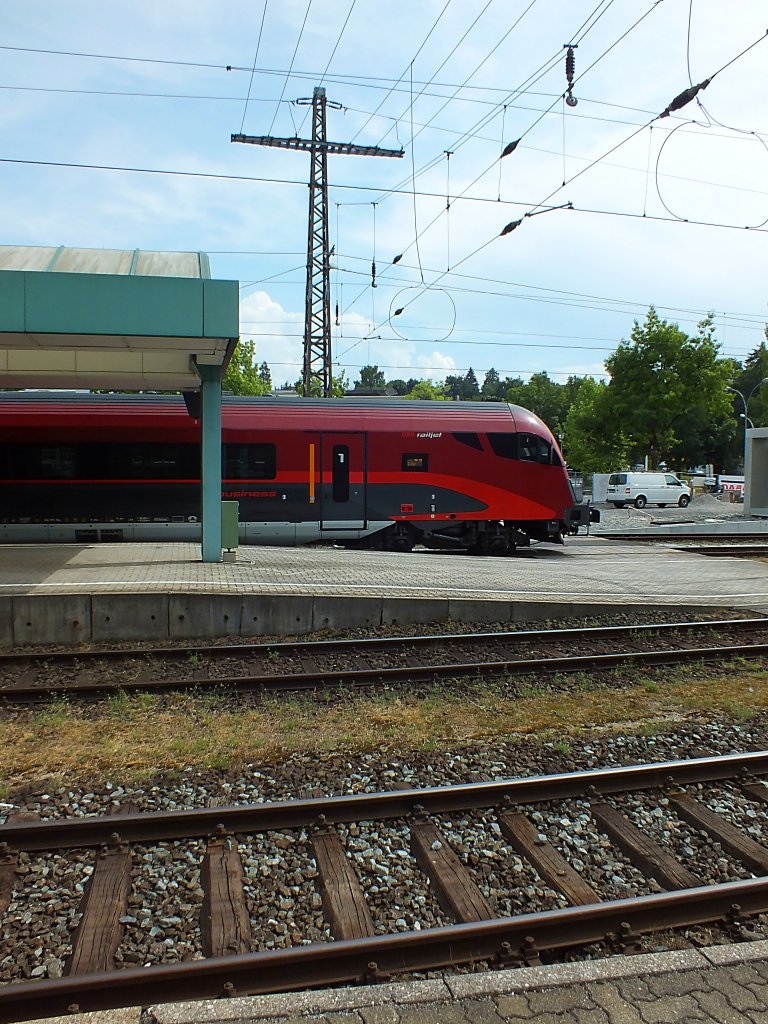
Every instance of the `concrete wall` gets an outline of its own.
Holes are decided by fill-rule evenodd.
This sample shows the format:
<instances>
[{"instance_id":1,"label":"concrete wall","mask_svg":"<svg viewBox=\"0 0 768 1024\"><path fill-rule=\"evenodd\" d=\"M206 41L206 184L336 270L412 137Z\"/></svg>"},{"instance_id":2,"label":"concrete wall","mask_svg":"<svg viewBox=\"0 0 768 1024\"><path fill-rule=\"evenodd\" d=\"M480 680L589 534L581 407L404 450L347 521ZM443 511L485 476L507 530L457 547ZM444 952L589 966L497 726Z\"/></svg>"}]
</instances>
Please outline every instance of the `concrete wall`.
<instances>
[{"instance_id":1,"label":"concrete wall","mask_svg":"<svg viewBox=\"0 0 768 1024\"><path fill-rule=\"evenodd\" d=\"M768 426L746 430L745 497L745 514L749 516L759 516L768 517Z\"/></svg>"},{"instance_id":2,"label":"concrete wall","mask_svg":"<svg viewBox=\"0 0 768 1024\"><path fill-rule=\"evenodd\" d=\"M140 594L29 596L25 595L0 597L0 648L40 645L74 646L139 641L163 642L224 637L294 636L318 631L443 622L524 622L544 619L647 611L646 604L628 605L547 601L477 601L472 599L302 596L173 594Z\"/></svg>"},{"instance_id":3,"label":"concrete wall","mask_svg":"<svg viewBox=\"0 0 768 1024\"><path fill-rule=\"evenodd\" d=\"M592 480L592 500L593 504L602 503L606 502L608 480L611 474L603 473L594 473Z\"/></svg>"}]
</instances>

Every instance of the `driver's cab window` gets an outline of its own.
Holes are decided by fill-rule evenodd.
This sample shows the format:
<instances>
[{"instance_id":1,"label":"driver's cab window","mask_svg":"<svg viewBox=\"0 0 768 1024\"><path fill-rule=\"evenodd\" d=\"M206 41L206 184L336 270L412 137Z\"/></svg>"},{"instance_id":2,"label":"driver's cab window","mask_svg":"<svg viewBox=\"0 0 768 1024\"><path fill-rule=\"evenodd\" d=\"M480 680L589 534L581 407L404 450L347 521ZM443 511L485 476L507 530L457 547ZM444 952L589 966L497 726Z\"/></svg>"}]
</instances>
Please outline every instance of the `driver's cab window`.
<instances>
[{"instance_id":1,"label":"driver's cab window","mask_svg":"<svg viewBox=\"0 0 768 1024\"><path fill-rule=\"evenodd\" d=\"M674 486L682 486L680 481L673 475L667 473L665 476L666 484Z\"/></svg>"}]
</instances>

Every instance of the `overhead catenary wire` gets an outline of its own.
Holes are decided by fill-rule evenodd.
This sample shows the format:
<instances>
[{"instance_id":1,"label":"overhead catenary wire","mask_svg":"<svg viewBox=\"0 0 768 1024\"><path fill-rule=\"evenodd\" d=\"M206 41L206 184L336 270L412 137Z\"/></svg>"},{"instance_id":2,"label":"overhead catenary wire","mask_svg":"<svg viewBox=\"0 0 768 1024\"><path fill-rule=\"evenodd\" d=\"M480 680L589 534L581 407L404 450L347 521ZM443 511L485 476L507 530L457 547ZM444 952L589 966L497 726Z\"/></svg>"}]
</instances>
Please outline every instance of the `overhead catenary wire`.
<instances>
[{"instance_id":1,"label":"overhead catenary wire","mask_svg":"<svg viewBox=\"0 0 768 1024\"><path fill-rule=\"evenodd\" d=\"M560 60L561 52L558 50L535 71L530 74L522 83L506 96L503 107L510 106L517 97L526 93L530 87L546 75ZM580 25L575 34L582 40L602 15L615 0L600 0L597 6L586 20ZM461 133L458 139L453 148L458 149L473 138L498 115L499 109L498 104L494 111L484 117L471 128ZM515 21L499 42L465 80L464 85L466 85L498 47L512 32L534 4L532 2ZM418 172L419 176L435 166L440 157L436 157L423 166ZM441 108L424 127L429 126L434 119L444 108ZM595 18L602 6L604 10ZM388 193L384 193L379 199L383 199ZM544 113L550 112L553 104ZM452 99L458 94L457 90ZM560 98L557 94L555 101ZM662 0L656 0L657 4Z\"/></svg>"},{"instance_id":2,"label":"overhead catenary wire","mask_svg":"<svg viewBox=\"0 0 768 1024\"><path fill-rule=\"evenodd\" d=\"M448 104L454 100L465 84L471 80L515 29L538 0L530 0L529 4L490 51L466 78L461 86L457 86L452 96L446 98L446 102L432 116L426 125L422 126L417 134L421 133L445 108ZM491 0L489 1L467 31L435 73L439 72L474 26L490 4ZM378 144L381 145L386 137L388 131L380 140Z\"/></svg>"},{"instance_id":3,"label":"overhead catenary wire","mask_svg":"<svg viewBox=\"0 0 768 1024\"><path fill-rule=\"evenodd\" d=\"M241 123L240 132L242 133L243 129L255 73L264 25L267 8L267 0L264 0L264 3L253 63L253 67L249 81L248 90L245 101Z\"/></svg>"},{"instance_id":4,"label":"overhead catenary wire","mask_svg":"<svg viewBox=\"0 0 768 1024\"><path fill-rule=\"evenodd\" d=\"M603 210L601 211L595 211L604 216L616 216L623 215L618 211ZM463 197L468 201L470 200L474 201L480 199L480 197L471 197L467 196ZM591 211L585 210L579 210L582 214L586 214ZM710 226L714 227L718 227L721 225L713 224ZM606 160L605 162L606 164L610 161ZM298 183L301 184L306 185L305 181L304 183ZM605 12L604 8L602 13L606 13ZM433 262L440 262L437 260ZM349 290L352 290L351 286ZM418 193L421 194L421 192ZM381 283L384 284L384 282Z\"/></svg>"},{"instance_id":5,"label":"overhead catenary wire","mask_svg":"<svg viewBox=\"0 0 768 1024\"><path fill-rule=\"evenodd\" d=\"M592 161L589 165L576 173L566 182L549 193L542 202L542 206L546 204L564 187L598 164L609 155L630 141L644 129L652 125L656 118L652 118L650 121L610 148L606 153ZM710 84L717 75L729 67L737 60L765 39L768 35L768 31L748 46L711 75L705 81ZM683 93L674 99L667 110L680 108L671 106L687 94ZM663 112L656 117L665 116ZM695 97L691 96L686 102ZM656 0L657 4L662 0Z\"/></svg>"},{"instance_id":6,"label":"overhead catenary wire","mask_svg":"<svg viewBox=\"0 0 768 1024\"><path fill-rule=\"evenodd\" d=\"M205 102L243 103L247 97L237 95L226 95L154 92L130 90L71 88L0 83L0 91L112 97L178 100ZM707 124L681 117L682 130L694 134L703 134L690 129L691 125L709 130L709 122L721 124L697 101L707 119ZM569 117L578 119L625 125L637 124L637 122L597 116L571 110ZM591 104L648 113L653 111L581 96L580 105ZM459 137L464 134L461 130L414 120L414 126ZM768 131L738 129L727 125L721 125L728 130L768 138ZM273 104L275 98L250 95L247 103ZM368 116L370 112L346 103L343 110ZM498 102L463 98L461 102L472 102L498 108ZM515 110L541 113L540 108L526 106L516 103ZM526 90L526 95L538 95L560 99L560 94L555 95ZM473 138L497 143L498 139L476 133ZM709 131L711 137L731 138L726 135ZM290 109L294 101L284 99L281 103ZM550 106L543 113L556 115ZM394 122L395 118L385 115L378 115Z\"/></svg>"},{"instance_id":7,"label":"overhead catenary wire","mask_svg":"<svg viewBox=\"0 0 768 1024\"><path fill-rule=\"evenodd\" d=\"M318 85L322 87L329 69L356 4L357 0L352 0L351 4L345 19L337 37L324 71L320 78ZM308 107L296 131L296 136L300 135L307 117L309 116L310 109Z\"/></svg>"},{"instance_id":8,"label":"overhead catenary wire","mask_svg":"<svg viewBox=\"0 0 768 1024\"><path fill-rule=\"evenodd\" d=\"M426 371L443 373L467 373L471 367L444 366L415 366L408 364L378 364L381 370L403 370L415 373ZM501 368L496 372L507 377L518 376L531 376L543 372L539 370ZM548 375L570 378L585 375L574 370L563 371L547 370ZM270 367L294 367L300 370L300 360L285 361L270 361ZM361 369L370 364L354 364L346 363L344 369ZM587 376L600 377L609 377L606 372L593 370ZM334 359L334 363L338 363L338 359ZM361 341L369 339L362 338Z\"/></svg>"},{"instance_id":9,"label":"overhead catenary wire","mask_svg":"<svg viewBox=\"0 0 768 1024\"><path fill-rule=\"evenodd\" d=\"M612 146L606 153L592 161L584 168L574 174L565 184L569 184L596 165L607 156L625 144L637 135L646 127L650 126L652 121L635 131L626 138ZM546 205L565 186L561 185L550 192L548 196L524 215L527 218L552 209ZM756 45L768 36L768 33L751 44L710 76L710 82L719 74ZM494 241L499 236L494 236L465 257L459 263L463 263L472 258ZM445 273L440 273L435 280L424 286L425 290L429 290L445 277ZM502 230L501 235L507 234L521 223L513 221ZM663 0L656 0L655 7ZM750 230L762 230L761 226Z\"/></svg>"},{"instance_id":10,"label":"overhead catenary wire","mask_svg":"<svg viewBox=\"0 0 768 1024\"><path fill-rule=\"evenodd\" d=\"M283 99L291 73L296 56L299 48L313 0L308 0L304 17L288 71L286 74L282 89L273 118L268 131L266 135L271 135L276 118L280 108L280 104Z\"/></svg>"},{"instance_id":11,"label":"overhead catenary wire","mask_svg":"<svg viewBox=\"0 0 768 1024\"><path fill-rule=\"evenodd\" d=\"M541 78L551 69L555 62L559 60L562 52L559 50L536 71L526 79L511 93L507 95L506 103L510 103L515 97L524 93L531 85L536 83ZM603 7L601 14L610 6L613 0L600 0L597 6L588 17L579 27L574 34L579 40L583 39L599 19L596 17ZM454 151L464 145L473 135L478 130L479 130L491 121L495 114L489 114L476 123L474 127L467 132L462 133L458 140L453 144ZM402 188L405 183L400 181L397 186L388 190L378 197L379 201ZM343 312L346 312L361 298L365 291L364 287L346 308ZM471 184L458 195L463 196L486 172L490 168L486 168ZM432 160L418 171L418 176L435 165L436 160ZM422 234L431 228L441 215L440 213L437 217L433 218L426 227L422 229ZM410 243L403 252L392 261L394 265L410 247ZM629 31L642 21L647 14L641 17L628 31ZM655 0L652 10L663 0ZM553 103L545 113L549 111L554 105ZM534 124L539 123L540 117ZM593 67L596 61L589 67ZM489 166L495 166L495 162ZM386 267L383 273L387 273ZM529 8L526 8L525 14Z\"/></svg>"},{"instance_id":12,"label":"overhead catenary wire","mask_svg":"<svg viewBox=\"0 0 768 1024\"><path fill-rule=\"evenodd\" d=\"M452 0L446 0L446 2L413 56L409 62L407 63L399 77L395 81L395 86L399 84L410 70L412 75L412 68L414 63L442 18L449 6ZM392 92L394 88L393 86L382 99L379 105L373 113L352 138L349 142L354 143L361 134Z\"/></svg>"},{"instance_id":13,"label":"overhead catenary wire","mask_svg":"<svg viewBox=\"0 0 768 1024\"><path fill-rule=\"evenodd\" d=\"M622 40L649 16L664 0L654 0L652 6L642 15L616 40L591 63L579 77L576 81L582 78ZM456 198L461 197L495 165L495 160L491 164L482 171ZM543 211L548 200L544 200L541 204L538 204L526 213L526 216L532 216ZM460 261L461 264L467 259L475 256L493 242L496 236L485 243L472 252L469 256ZM502 235L508 233L520 224L511 221L501 232ZM532 124L526 130L520 137L520 140L527 135L539 122L544 115L543 114ZM429 230L439 218L442 214L438 214L435 218L432 219L426 227L422 229L422 234ZM433 286L445 276L446 271L436 279L437 280L424 287L428 289ZM403 253L407 251L412 243L411 242L394 262L401 258ZM354 301L353 299L353 305L364 292L364 289ZM557 58L561 60L561 51L558 51ZM460 142L454 145L456 149L463 143ZM576 177L589 168L583 170L573 177ZM557 99L549 108L549 110L557 103ZM348 305L344 312L347 312L351 305ZM583 39L585 35L582 35L578 38ZM643 125L638 131L642 130ZM387 272L386 268L383 273ZM602 6L602 2L598 8Z\"/></svg>"}]
</instances>

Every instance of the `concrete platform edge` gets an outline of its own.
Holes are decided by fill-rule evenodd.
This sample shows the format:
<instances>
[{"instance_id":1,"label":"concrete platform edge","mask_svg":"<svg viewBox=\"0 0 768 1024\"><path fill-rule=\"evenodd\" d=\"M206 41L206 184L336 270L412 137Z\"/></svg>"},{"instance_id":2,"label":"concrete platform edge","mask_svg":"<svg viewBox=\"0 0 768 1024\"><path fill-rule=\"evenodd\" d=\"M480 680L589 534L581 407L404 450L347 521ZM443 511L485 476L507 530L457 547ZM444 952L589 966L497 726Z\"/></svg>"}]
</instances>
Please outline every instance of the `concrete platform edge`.
<instances>
[{"instance_id":1,"label":"concrete platform edge","mask_svg":"<svg viewBox=\"0 0 768 1024\"><path fill-rule=\"evenodd\" d=\"M429 1003L448 1004L465 999L477 999L596 983L709 970L719 966L735 966L768 959L768 940L733 945L615 957L599 960L462 975L432 980L259 996L154 1005L148 1009L157 1024L230 1024L266 1021L271 1019L351 1012L369 1007L393 1004L404 1006Z\"/></svg>"},{"instance_id":2,"label":"concrete platform edge","mask_svg":"<svg viewBox=\"0 0 768 1024\"><path fill-rule=\"evenodd\" d=\"M93 643L151 640L156 642L224 637L293 636L326 630L443 622L504 621L518 623L546 619L649 612L647 603L574 602L568 601L401 597L342 597L325 595L203 594L144 592L111 594L14 595L3 599L7 610L6 627L0 630L0 647L20 647L38 644L87 645ZM672 605L681 612L708 611L708 605Z\"/></svg>"}]
</instances>

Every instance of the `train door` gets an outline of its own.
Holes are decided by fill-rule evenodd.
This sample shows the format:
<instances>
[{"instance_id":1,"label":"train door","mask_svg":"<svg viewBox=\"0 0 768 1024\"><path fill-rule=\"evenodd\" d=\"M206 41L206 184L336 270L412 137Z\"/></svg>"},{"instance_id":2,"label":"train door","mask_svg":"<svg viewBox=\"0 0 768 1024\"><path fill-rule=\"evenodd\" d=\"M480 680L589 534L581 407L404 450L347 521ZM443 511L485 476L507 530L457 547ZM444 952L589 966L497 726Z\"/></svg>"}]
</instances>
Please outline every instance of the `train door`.
<instances>
[{"instance_id":1,"label":"train door","mask_svg":"<svg viewBox=\"0 0 768 1024\"><path fill-rule=\"evenodd\" d=\"M320 463L319 486L320 524L322 530L337 530L366 527L366 435L361 433L323 433L320 437Z\"/></svg>"}]
</instances>

